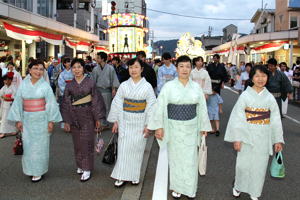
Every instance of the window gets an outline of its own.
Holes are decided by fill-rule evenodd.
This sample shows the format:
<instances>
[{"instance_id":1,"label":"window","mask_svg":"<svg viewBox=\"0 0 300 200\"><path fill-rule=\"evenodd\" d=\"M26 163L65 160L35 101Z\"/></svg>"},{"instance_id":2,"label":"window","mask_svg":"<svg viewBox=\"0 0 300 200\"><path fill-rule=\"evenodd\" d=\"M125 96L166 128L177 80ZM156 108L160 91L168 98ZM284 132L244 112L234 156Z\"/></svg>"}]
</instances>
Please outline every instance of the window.
<instances>
[{"instance_id":1,"label":"window","mask_svg":"<svg viewBox=\"0 0 300 200\"><path fill-rule=\"evenodd\" d=\"M296 12L290 12L290 29L297 27L298 27L298 13Z\"/></svg>"}]
</instances>

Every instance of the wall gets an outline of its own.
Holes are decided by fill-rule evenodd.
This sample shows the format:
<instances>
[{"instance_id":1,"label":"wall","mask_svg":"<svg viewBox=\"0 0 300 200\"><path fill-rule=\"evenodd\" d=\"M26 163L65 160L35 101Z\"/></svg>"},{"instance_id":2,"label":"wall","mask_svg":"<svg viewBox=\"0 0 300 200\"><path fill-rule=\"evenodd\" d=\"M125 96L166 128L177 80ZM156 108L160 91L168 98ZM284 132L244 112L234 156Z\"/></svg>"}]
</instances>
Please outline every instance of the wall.
<instances>
[{"instance_id":1,"label":"wall","mask_svg":"<svg viewBox=\"0 0 300 200\"><path fill-rule=\"evenodd\" d=\"M289 28L289 14L287 10L287 1L289 0L276 0L276 4L275 21L275 31L286 30L290 29ZM280 23L279 16L282 15L283 15L282 21L281 25Z\"/></svg>"}]
</instances>

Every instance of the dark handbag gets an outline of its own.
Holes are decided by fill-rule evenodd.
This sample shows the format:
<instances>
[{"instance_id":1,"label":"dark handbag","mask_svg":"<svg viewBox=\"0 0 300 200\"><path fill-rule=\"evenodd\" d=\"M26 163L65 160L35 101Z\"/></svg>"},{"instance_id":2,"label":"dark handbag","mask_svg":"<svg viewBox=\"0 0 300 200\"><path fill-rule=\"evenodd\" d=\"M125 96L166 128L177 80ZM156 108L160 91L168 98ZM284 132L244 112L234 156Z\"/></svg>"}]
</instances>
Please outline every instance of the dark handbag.
<instances>
[{"instance_id":1,"label":"dark handbag","mask_svg":"<svg viewBox=\"0 0 300 200\"><path fill-rule=\"evenodd\" d=\"M114 164L117 158L117 134L113 134L111 138L105 151L104 156L102 160L103 163L110 165Z\"/></svg>"},{"instance_id":2,"label":"dark handbag","mask_svg":"<svg viewBox=\"0 0 300 200\"><path fill-rule=\"evenodd\" d=\"M23 148L22 137L21 132L18 131L15 142L14 141L13 154L16 155L23 155Z\"/></svg>"}]
</instances>

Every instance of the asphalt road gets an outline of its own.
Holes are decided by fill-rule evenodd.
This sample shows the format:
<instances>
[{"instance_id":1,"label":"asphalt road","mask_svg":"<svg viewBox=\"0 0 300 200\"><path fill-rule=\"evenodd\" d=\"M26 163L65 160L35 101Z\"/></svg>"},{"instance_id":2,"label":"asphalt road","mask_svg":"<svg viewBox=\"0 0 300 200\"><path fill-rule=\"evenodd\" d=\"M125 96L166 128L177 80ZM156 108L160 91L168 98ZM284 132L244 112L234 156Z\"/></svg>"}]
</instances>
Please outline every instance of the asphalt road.
<instances>
[{"instance_id":1,"label":"asphalt road","mask_svg":"<svg viewBox=\"0 0 300 200\"><path fill-rule=\"evenodd\" d=\"M16 156L12 154L12 149L15 138L10 136L0 140L0 200L13 199L52 199L57 199L61 200L68 199L76 200L83 199L103 199L107 200L128 199L134 199L127 195L132 188L131 184L126 184L124 188L114 188L114 180L110 177L113 167L102 163L103 151L100 156L95 156L95 168L92 172L92 176L90 180L84 183L80 182L80 176L76 174L76 166L74 156L73 145L71 135L60 128L60 124L55 124L55 129L51 137L50 152L50 161L49 170L41 181L37 183L32 183L30 178L23 174L21 163L21 156ZM224 101L223 108L223 113L220 117L220 128L221 134L219 138L214 135L208 135L207 139L208 153L208 165L206 177L199 177L197 196L196 199L211 200L235 199L232 195L232 183L234 176L236 153L233 148L233 144L224 142L224 134L231 110L239 96L228 89L223 89L221 95ZM286 168L286 174L285 179L272 179L268 170L262 195L260 199L277 200L295 200L300 199L300 161L299 157L300 151L300 124L287 118L283 118L283 123L285 143L283 154L284 163ZM150 153L149 161L143 165L147 165L144 181L140 182L140 199L147 200L152 198L159 148L155 139L152 146L151 152L145 152L145 154ZM300 112L299 104L291 102L289 108L287 116L300 121L299 111ZM103 136L106 146L111 135L109 131L104 131ZM239 199L243 200L250 199L249 195L243 193ZM172 199L171 192L168 190L168 199ZM187 199L185 196L180 199ZM147 143L151 142L151 138Z\"/></svg>"}]
</instances>

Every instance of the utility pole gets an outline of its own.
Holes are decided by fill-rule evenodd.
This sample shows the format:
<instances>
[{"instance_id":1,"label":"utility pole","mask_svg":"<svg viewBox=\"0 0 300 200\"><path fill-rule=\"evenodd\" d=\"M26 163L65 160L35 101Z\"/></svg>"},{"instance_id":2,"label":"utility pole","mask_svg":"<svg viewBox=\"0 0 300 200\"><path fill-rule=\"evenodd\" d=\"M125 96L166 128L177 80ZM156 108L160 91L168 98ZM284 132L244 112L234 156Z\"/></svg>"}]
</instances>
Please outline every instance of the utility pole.
<instances>
[{"instance_id":1,"label":"utility pole","mask_svg":"<svg viewBox=\"0 0 300 200\"><path fill-rule=\"evenodd\" d=\"M209 37L211 37L212 29L211 25L210 27L209 25L208 36Z\"/></svg>"}]
</instances>

